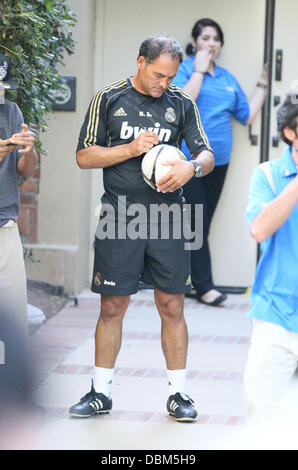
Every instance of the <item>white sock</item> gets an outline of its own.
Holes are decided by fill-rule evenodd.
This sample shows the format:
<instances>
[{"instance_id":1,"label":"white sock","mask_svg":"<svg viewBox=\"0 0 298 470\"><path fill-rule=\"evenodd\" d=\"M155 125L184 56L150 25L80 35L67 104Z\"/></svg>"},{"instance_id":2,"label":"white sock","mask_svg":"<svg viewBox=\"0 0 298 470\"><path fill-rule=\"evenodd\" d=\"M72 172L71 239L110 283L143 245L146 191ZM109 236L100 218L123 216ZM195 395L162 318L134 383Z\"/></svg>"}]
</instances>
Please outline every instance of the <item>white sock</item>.
<instances>
[{"instance_id":1,"label":"white sock","mask_svg":"<svg viewBox=\"0 0 298 470\"><path fill-rule=\"evenodd\" d=\"M181 393L185 393L185 385L187 369L182 369L180 370L167 370L168 381L169 389L169 395L173 395L178 392Z\"/></svg>"},{"instance_id":2,"label":"white sock","mask_svg":"<svg viewBox=\"0 0 298 470\"><path fill-rule=\"evenodd\" d=\"M97 393L103 393L105 396L110 397L111 393L111 386L114 373L114 368L112 369L104 368L95 366L93 370L93 384L94 388Z\"/></svg>"}]
</instances>

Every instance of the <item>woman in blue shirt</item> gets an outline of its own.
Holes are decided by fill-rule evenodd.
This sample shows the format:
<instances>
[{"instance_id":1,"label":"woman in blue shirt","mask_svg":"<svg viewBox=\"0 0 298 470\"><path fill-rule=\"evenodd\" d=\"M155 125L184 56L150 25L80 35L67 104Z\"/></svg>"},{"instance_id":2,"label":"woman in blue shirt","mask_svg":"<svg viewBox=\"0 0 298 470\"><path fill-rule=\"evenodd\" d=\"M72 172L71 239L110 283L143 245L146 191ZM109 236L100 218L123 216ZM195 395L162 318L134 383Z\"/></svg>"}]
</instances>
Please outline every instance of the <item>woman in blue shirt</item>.
<instances>
[{"instance_id":1,"label":"woman in blue shirt","mask_svg":"<svg viewBox=\"0 0 298 470\"><path fill-rule=\"evenodd\" d=\"M192 178L183 188L185 199L192 208L192 232L195 228L194 211L195 204L203 204L203 244L200 250L192 250L192 283L196 292L188 295L195 296L202 303L213 306L218 305L228 297L214 288L212 277L210 253L208 243L208 237L210 224L222 190L230 158L232 147L232 124L231 117L235 118L244 125L250 124L264 103L267 85L267 66L264 67L263 73L249 101L234 76L227 70L216 65L215 61L224 43L224 36L221 27L213 20L205 18L196 22L192 30L192 42L186 47L186 52L189 56L180 66L173 83L182 88L195 100L200 112L202 123L214 153L215 167L210 174L201 178ZM184 140L181 148L188 159L192 158Z\"/></svg>"}]
</instances>

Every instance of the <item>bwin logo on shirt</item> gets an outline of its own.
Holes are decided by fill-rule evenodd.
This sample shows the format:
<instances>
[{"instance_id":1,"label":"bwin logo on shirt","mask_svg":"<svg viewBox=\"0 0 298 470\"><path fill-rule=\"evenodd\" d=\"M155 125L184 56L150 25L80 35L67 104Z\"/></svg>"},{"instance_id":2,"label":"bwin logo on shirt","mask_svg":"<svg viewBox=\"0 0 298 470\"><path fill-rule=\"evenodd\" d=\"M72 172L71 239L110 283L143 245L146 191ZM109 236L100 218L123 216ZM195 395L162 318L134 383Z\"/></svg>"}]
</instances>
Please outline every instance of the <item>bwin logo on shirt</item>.
<instances>
[{"instance_id":1,"label":"bwin logo on shirt","mask_svg":"<svg viewBox=\"0 0 298 470\"><path fill-rule=\"evenodd\" d=\"M156 133L159 137L160 142L165 141L163 142L168 142L170 138L171 134L171 130L169 129L164 128L160 128L160 123L156 122L154 127L147 127L146 130L141 127L137 126L133 127L128 125L128 121L124 121L122 124L120 134L120 138L125 140L129 139L133 136L135 140L141 133L148 132L152 132Z\"/></svg>"}]
</instances>

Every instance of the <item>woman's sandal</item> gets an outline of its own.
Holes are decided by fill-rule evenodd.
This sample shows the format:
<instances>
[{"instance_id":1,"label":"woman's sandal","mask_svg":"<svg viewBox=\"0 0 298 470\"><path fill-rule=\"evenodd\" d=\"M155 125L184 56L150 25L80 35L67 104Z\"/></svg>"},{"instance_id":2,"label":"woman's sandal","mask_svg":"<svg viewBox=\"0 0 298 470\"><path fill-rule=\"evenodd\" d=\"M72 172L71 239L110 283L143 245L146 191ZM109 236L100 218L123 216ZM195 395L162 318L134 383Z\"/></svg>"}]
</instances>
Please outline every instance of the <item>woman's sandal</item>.
<instances>
[{"instance_id":1,"label":"woman's sandal","mask_svg":"<svg viewBox=\"0 0 298 470\"><path fill-rule=\"evenodd\" d=\"M202 303L206 305L213 306L217 306L227 299L227 295L223 293L218 293L220 294L213 299L215 300L209 301L203 300L202 297L197 297L197 300Z\"/></svg>"}]
</instances>

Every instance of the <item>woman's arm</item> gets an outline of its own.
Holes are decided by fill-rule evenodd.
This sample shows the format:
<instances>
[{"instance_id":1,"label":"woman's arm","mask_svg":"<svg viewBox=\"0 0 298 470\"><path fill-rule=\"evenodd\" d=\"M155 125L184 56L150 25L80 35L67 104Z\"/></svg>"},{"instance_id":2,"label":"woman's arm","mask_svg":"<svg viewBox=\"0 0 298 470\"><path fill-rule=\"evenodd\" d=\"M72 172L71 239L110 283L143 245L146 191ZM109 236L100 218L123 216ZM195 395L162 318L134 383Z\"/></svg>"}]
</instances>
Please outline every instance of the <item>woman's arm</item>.
<instances>
[{"instance_id":1,"label":"woman's arm","mask_svg":"<svg viewBox=\"0 0 298 470\"><path fill-rule=\"evenodd\" d=\"M196 101L199 95L203 81L205 73L196 71L193 71L192 75L187 83L183 88L184 92L185 91Z\"/></svg>"},{"instance_id":2,"label":"woman's arm","mask_svg":"<svg viewBox=\"0 0 298 470\"><path fill-rule=\"evenodd\" d=\"M194 69L192 74L189 80L183 88L184 92L185 91L196 101L201 89L205 73L206 73L212 64L212 55L208 51L204 50L199 50L196 54L194 62Z\"/></svg>"},{"instance_id":3,"label":"woman's arm","mask_svg":"<svg viewBox=\"0 0 298 470\"><path fill-rule=\"evenodd\" d=\"M261 78L258 82L249 100L249 104L250 112L248 120L246 122L247 125L251 124L262 107L264 103L267 94L268 80L268 64L265 64L262 74Z\"/></svg>"}]
</instances>

